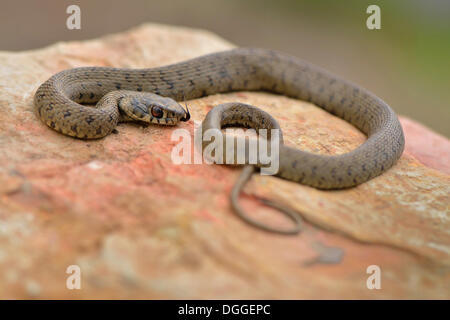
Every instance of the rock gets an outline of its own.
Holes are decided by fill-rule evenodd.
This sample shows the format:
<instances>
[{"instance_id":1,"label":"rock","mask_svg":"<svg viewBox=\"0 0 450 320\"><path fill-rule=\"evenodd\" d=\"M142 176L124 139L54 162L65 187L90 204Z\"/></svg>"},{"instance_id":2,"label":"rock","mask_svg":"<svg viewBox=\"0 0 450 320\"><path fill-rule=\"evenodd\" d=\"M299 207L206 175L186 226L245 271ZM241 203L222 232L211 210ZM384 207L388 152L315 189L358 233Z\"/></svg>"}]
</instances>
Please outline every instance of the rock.
<instances>
[{"instance_id":1,"label":"rock","mask_svg":"<svg viewBox=\"0 0 450 320\"><path fill-rule=\"evenodd\" d=\"M254 176L241 200L244 206L264 221L275 224L284 224L275 211L259 204L260 197L283 203L298 211L307 220L304 232L294 238L264 233L245 224L234 215L227 198L241 169L216 165L174 165L169 154L178 141L170 141L174 127L141 126L134 124L120 124L119 133L94 141L80 141L54 132L40 122L33 111L33 95L38 86L53 74L67 68L93 65L137 68L158 66L229 48L231 44L208 32L150 24L126 32L89 41L61 43L42 49L17 53L0 52L0 165L0 298L297 298L450 298L450 229L449 208L450 180L448 175L449 141L404 118L408 150L393 168L381 176L355 188L338 191L322 191L273 177ZM188 102L193 119L199 123L213 106L228 101L239 101L259 106L277 118L282 126L287 144L314 152L333 154L349 151L364 141L365 136L347 123L308 103L266 93L239 92L206 97ZM382 290L367 290L367 268L371 265L381 266ZM78 264L81 271L81 290L66 289L67 267ZM194 121L179 124L193 134Z\"/></svg>"}]
</instances>

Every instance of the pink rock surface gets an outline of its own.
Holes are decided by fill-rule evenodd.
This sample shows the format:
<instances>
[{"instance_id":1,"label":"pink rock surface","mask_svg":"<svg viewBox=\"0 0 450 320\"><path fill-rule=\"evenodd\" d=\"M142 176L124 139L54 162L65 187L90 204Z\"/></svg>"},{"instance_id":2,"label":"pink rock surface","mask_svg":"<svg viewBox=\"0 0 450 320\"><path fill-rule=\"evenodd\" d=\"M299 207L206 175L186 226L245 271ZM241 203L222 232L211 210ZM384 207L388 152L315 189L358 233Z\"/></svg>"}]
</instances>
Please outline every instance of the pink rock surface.
<instances>
[{"instance_id":1,"label":"pink rock surface","mask_svg":"<svg viewBox=\"0 0 450 320\"><path fill-rule=\"evenodd\" d=\"M411 119L404 117L399 117L404 130L406 142L405 151L413 156L422 163L431 168L438 170L447 174L450 174L450 141L445 137L427 128L421 124Z\"/></svg>"},{"instance_id":2,"label":"pink rock surface","mask_svg":"<svg viewBox=\"0 0 450 320\"><path fill-rule=\"evenodd\" d=\"M228 195L240 171L236 168L216 165L175 165L171 160L171 151L178 141L170 141L174 127L142 126L122 123L118 128L119 133L94 141L80 141L54 132L40 122L33 111L33 95L38 86L54 73L67 68L94 65L136 68L158 66L229 48L231 44L208 32L148 24L124 33L84 42L59 43L44 49L18 53L0 53L0 232L0 298L11 298L341 298L383 299L398 298L450 298L450 240L448 155L449 141L406 119L402 119L407 139L407 151L393 168L381 176L355 188L338 191L323 191L273 177L254 176L241 201L258 218L273 224L285 224L274 211L261 205L257 198L265 197L285 204L298 211L307 221L303 232L293 238L264 233L241 222L232 212L228 202ZM366 137L352 126L311 104L265 93L240 92L207 97L188 102L193 120L200 122L212 107L222 102L239 101L256 105L271 113L281 124L287 144L314 152L333 154L349 151L363 142ZM76 264L81 267L82 290L66 289L66 268ZM382 290L369 290L366 286L368 265L379 265L382 271ZM192 121L177 126L194 132ZM445 161L435 160L438 155ZM424 140L413 137L429 137Z\"/></svg>"}]
</instances>

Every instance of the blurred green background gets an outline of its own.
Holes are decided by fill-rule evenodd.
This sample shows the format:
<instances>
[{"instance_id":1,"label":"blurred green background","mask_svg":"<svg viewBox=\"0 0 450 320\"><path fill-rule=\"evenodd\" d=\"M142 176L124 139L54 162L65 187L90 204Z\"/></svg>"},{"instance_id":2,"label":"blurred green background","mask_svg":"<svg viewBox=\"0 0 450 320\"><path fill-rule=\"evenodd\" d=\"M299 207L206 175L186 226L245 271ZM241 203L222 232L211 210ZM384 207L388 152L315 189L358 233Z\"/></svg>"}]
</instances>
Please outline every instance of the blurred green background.
<instances>
[{"instance_id":1,"label":"blurred green background","mask_svg":"<svg viewBox=\"0 0 450 320\"><path fill-rule=\"evenodd\" d=\"M450 0L347 0L343 1L323 0L310 1L294 0L160 0L156 1L134 0L125 1L87 0L82 1L52 0L29 1L17 0L2 0L0 15L0 50L13 51L38 48L59 41L87 39L110 33L121 31L145 22L154 22L207 29L218 34L239 46L255 46L275 49L290 53L327 69L370 90L387 102L400 114L415 119L450 138ZM81 9L82 30L67 30L66 25L66 7L71 4L78 4ZM370 30L366 28L367 8L372 3L381 7L381 30Z\"/></svg>"}]
</instances>

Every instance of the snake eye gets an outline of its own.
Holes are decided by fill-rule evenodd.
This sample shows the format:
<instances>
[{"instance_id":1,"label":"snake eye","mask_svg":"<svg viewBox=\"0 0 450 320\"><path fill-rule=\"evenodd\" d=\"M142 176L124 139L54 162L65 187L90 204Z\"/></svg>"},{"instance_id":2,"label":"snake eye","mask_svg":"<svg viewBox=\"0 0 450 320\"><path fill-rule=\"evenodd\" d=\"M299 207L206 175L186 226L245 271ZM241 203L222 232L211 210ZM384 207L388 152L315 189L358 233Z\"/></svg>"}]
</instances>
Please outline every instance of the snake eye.
<instances>
[{"instance_id":1,"label":"snake eye","mask_svg":"<svg viewBox=\"0 0 450 320\"><path fill-rule=\"evenodd\" d=\"M163 110L158 106L153 106L151 110L151 113L153 117L157 118L161 118L163 115Z\"/></svg>"}]
</instances>

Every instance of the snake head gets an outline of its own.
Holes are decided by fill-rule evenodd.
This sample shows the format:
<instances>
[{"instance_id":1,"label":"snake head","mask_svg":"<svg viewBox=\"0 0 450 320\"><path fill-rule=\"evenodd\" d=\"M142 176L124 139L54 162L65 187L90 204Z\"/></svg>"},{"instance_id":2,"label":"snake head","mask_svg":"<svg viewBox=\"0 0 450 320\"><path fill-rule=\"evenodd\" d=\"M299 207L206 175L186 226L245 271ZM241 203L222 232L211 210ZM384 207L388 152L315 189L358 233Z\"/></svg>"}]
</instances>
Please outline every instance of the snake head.
<instances>
[{"instance_id":1,"label":"snake head","mask_svg":"<svg viewBox=\"0 0 450 320\"><path fill-rule=\"evenodd\" d=\"M170 98L160 96L156 94L145 92L139 93L133 92L126 95L119 100L119 109L132 120L163 125L175 125L180 121L188 121L190 118L190 114L188 109L185 110L178 102Z\"/></svg>"}]
</instances>

